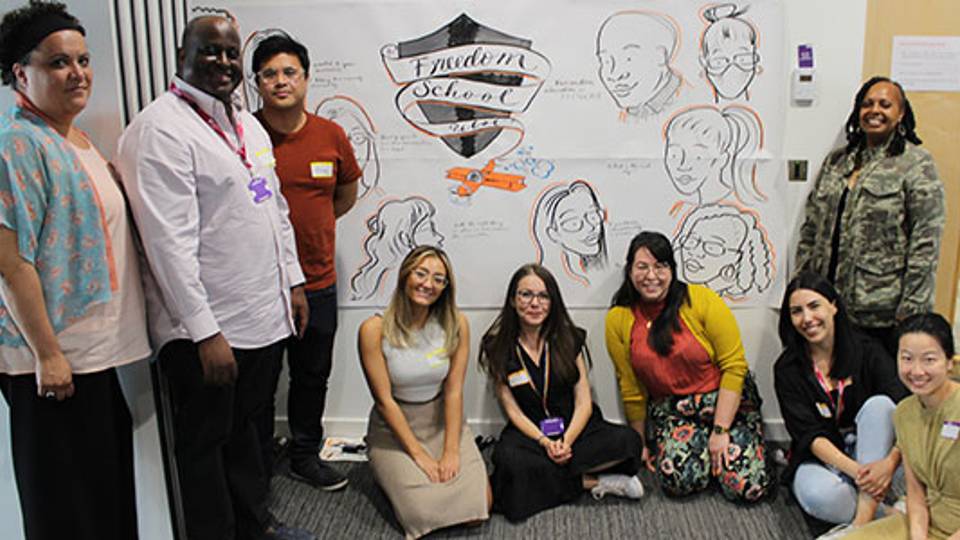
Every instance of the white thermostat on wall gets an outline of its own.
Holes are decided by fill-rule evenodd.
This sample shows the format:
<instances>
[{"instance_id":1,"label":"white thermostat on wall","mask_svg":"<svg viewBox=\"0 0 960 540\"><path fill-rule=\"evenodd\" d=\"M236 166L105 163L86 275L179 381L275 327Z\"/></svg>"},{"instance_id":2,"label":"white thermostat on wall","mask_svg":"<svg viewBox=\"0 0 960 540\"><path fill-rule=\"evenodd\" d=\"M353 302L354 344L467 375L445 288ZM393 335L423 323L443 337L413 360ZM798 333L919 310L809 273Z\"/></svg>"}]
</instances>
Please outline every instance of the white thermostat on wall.
<instances>
[{"instance_id":1,"label":"white thermostat on wall","mask_svg":"<svg viewBox=\"0 0 960 540\"><path fill-rule=\"evenodd\" d=\"M794 106L811 106L814 102L816 98L816 78L814 66L813 47L807 44L802 44L798 46L798 62L797 67L793 72L791 83L791 100Z\"/></svg>"}]
</instances>

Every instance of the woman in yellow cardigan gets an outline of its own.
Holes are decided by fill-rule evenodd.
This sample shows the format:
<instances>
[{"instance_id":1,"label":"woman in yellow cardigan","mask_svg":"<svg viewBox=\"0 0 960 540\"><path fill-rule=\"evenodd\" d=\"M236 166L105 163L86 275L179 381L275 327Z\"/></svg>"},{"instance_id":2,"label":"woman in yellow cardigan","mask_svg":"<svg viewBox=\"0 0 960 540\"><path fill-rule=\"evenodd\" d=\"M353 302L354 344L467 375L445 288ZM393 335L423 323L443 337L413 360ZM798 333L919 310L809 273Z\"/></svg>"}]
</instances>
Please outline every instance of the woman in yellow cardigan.
<instances>
[{"instance_id":1,"label":"woman in yellow cardigan","mask_svg":"<svg viewBox=\"0 0 960 540\"><path fill-rule=\"evenodd\" d=\"M613 361L628 422L646 440L646 432L654 438L654 450L644 443L643 458L667 494L681 496L706 489L712 477L717 478L722 494L733 501L758 501L768 490L772 478L766 469L759 395L749 372L737 325L732 313L716 293L701 285L689 285L676 278L676 263L670 241L661 233L643 232L634 237L628 249L623 282L606 317L606 345Z\"/></svg>"}]
</instances>

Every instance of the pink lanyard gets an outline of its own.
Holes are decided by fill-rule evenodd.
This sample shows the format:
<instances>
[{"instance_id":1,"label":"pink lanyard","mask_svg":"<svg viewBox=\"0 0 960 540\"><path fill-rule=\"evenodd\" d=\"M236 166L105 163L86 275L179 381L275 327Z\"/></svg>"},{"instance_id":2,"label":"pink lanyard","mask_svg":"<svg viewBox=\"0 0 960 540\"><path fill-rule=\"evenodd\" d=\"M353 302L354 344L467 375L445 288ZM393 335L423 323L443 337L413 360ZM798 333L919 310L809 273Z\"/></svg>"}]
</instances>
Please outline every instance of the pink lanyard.
<instances>
[{"instance_id":1,"label":"pink lanyard","mask_svg":"<svg viewBox=\"0 0 960 540\"><path fill-rule=\"evenodd\" d=\"M838 423L843 409L843 395L846 385L846 379L837 381L837 398L835 403L825 376L814 363L813 369L818 382L826 394L831 406L834 410L835 418Z\"/></svg>"},{"instance_id":2,"label":"pink lanyard","mask_svg":"<svg viewBox=\"0 0 960 540\"><path fill-rule=\"evenodd\" d=\"M244 137L242 125L240 122L235 123L234 128L237 134L240 145L239 147L234 147L227 135L215 120L198 105L194 99L193 99L182 90L171 83L169 90L180 99L187 103L228 146L234 152L238 155L246 168L252 172L252 165L247 159L247 154L245 145L243 141Z\"/></svg>"}]
</instances>

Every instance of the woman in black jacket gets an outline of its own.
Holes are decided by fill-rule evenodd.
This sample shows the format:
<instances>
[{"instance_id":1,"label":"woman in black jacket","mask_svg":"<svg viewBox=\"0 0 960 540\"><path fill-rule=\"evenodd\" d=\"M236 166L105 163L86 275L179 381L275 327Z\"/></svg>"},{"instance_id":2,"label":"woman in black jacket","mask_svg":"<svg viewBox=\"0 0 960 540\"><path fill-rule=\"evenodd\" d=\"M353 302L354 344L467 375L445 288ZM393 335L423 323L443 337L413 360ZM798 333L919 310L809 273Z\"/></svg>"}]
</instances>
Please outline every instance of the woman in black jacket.
<instances>
[{"instance_id":1,"label":"woman in black jacket","mask_svg":"<svg viewBox=\"0 0 960 540\"><path fill-rule=\"evenodd\" d=\"M854 331L838 293L825 279L815 273L803 272L788 284L780 311L779 333L784 349L774 366L775 389L785 423L792 440L789 464L785 477L804 511L821 520L855 527L872 520L900 461L900 452L894 445L893 413L896 403L908 393L898 378L895 363L877 341Z\"/></svg>"}]
</instances>

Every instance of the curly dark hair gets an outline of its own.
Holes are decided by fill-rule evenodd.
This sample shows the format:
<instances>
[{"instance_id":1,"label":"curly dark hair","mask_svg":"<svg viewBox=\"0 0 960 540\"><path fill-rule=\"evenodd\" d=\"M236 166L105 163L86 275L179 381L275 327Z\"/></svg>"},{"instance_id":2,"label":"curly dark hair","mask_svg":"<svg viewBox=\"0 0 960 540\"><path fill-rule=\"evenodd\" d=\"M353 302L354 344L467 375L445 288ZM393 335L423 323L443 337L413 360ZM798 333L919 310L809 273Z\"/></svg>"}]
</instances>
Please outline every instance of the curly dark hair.
<instances>
[{"instance_id":1,"label":"curly dark hair","mask_svg":"<svg viewBox=\"0 0 960 540\"><path fill-rule=\"evenodd\" d=\"M870 88L879 83L884 82L894 85L900 93L903 115L898 127L894 131L893 138L887 150L888 156L897 156L904 152L906 140L917 145L923 144L915 132L916 120L912 108L904 90L899 83L886 77L874 76L863 84L858 91L854 99L853 108L846 123L845 128L847 143L843 154L858 153L866 144L866 136L860 126L860 110L861 104Z\"/></svg>"},{"instance_id":2,"label":"curly dark hair","mask_svg":"<svg viewBox=\"0 0 960 540\"><path fill-rule=\"evenodd\" d=\"M28 43L30 32L37 24L49 18L62 19L74 24L81 33L85 33L78 19L67 12L65 4L58 2L50 2L39 0L31 0L28 5L18 8L5 14L0 22L0 79L3 85L15 85L14 64L26 65L29 60L29 56L36 45Z\"/></svg>"}]
</instances>

